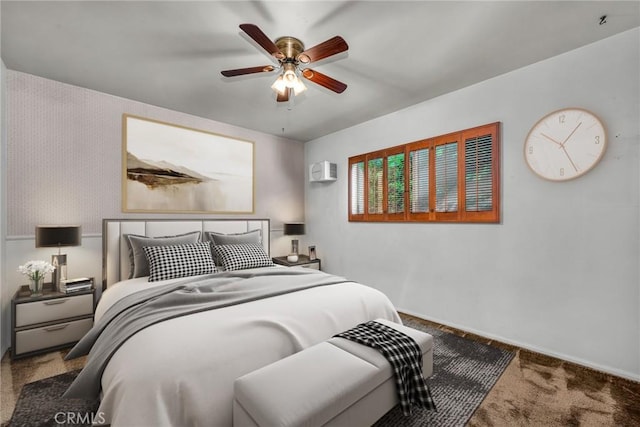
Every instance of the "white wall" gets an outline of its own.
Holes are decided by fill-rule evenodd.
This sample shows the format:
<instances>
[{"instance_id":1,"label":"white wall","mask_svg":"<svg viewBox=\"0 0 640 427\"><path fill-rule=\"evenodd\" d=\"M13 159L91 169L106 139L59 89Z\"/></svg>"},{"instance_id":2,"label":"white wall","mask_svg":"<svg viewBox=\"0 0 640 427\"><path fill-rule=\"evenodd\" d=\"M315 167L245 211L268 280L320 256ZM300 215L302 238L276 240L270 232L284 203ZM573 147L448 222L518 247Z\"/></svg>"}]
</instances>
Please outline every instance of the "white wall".
<instances>
[{"instance_id":1,"label":"white wall","mask_svg":"<svg viewBox=\"0 0 640 427\"><path fill-rule=\"evenodd\" d=\"M82 246L67 248L69 277L91 276L101 279L101 222L103 218L150 217L194 217L187 214L153 215L121 212L122 142L122 114L127 113L253 141L255 145L255 213L251 215L194 215L198 217L262 217L271 219L271 250L274 255L287 254L290 240L282 235L282 222L304 220L304 148L302 143L94 91L11 70L4 72L7 84L7 120L6 157L6 169L6 209L1 215L7 226L6 235L1 239L6 251L0 258L6 268L2 285L2 349L6 349L10 340L10 301L12 294L26 281L17 271L18 266L31 259L49 260L55 251L45 248L35 248L34 231L36 224L81 224L83 233Z\"/></svg>"},{"instance_id":2,"label":"white wall","mask_svg":"<svg viewBox=\"0 0 640 427\"><path fill-rule=\"evenodd\" d=\"M385 292L400 310L630 378L640 379L639 205L640 29L636 29L305 144L306 165L325 159L338 164L339 180L331 184L306 184L306 213L309 244L315 244L325 270L373 286ZM347 160L350 156L496 121L502 122L502 224L405 224L349 223L347 219ZM609 140L607 150L600 164L585 176L569 182L555 183L540 179L527 168L523 156L523 142L530 128L545 114L564 107L582 107L594 112L607 124Z\"/></svg>"},{"instance_id":3,"label":"white wall","mask_svg":"<svg viewBox=\"0 0 640 427\"><path fill-rule=\"evenodd\" d=\"M0 331L4 330L4 326L10 324L9 310L6 309L10 306L10 297L9 292L5 292L6 270L5 258L6 234L6 176L7 172L6 151L7 143L6 120L6 78L7 70L3 61L0 64ZM9 344L0 339L0 358L4 354Z\"/></svg>"}]
</instances>

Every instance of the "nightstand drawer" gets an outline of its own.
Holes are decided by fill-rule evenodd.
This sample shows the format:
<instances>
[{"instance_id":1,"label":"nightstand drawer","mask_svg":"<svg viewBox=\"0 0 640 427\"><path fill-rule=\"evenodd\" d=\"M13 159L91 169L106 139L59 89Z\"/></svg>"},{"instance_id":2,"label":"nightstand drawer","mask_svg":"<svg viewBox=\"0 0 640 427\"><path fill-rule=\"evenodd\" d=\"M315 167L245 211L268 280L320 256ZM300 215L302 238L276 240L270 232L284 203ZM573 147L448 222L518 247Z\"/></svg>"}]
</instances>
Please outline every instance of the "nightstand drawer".
<instances>
[{"instance_id":1,"label":"nightstand drawer","mask_svg":"<svg viewBox=\"0 0 640 427\"><path fill-rule=\"evenodd\" d=\"M15 351L16 355L51 347L72 343L77 341L81 338L91 329L94 321L90 318L79 320L16 332L15 347Z\"/></svg>"},{"instance_id":2,"label":"nightstand drawer","mask_svg":"<svg viewBox=\"0 0 640 427\"><path fill-rule=\"evenodd\" d=\"M319 270L320 268L320 267L319 263L309 263L311 264L307 264L301 265L301 267L306 268Z\"/></svg>"},{"instance_id":3,"label":"nightstand drawer","mask_svg":"<svg viewBox=\"0 0 640 427\"><path fill-rule=\"evenodd\" d=\"M20 304L16 304L16 327L21 327L34 324L47 322L79 316L88 315L93 313L93 294L79 295Z\"/></svg>"}]
</instances>

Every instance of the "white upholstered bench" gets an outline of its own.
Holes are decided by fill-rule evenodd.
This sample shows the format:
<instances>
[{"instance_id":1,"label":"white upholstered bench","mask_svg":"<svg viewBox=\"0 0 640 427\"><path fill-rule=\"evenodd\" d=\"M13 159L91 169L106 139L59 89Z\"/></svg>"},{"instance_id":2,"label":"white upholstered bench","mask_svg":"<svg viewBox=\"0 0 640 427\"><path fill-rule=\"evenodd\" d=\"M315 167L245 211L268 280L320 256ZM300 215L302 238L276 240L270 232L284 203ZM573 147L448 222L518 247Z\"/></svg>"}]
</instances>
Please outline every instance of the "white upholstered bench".
<instances>
[{"instance_id":1,"label":"white upholstered bench","mask_svg":"<svg viewBox=\"0 0 640 427\"><path fill-rule=\"evenodd\" d=\"M372 424L398 403L396 387L391 364L376 350L342 338L332 338L237 379L234 386L233 417L234 427L355 426L368 426ZM425 378L433 373L433 337L423 332L379 318L377 321L411 336L419 345L423 354L423 374Z\"/></svg>"}]
</instances>

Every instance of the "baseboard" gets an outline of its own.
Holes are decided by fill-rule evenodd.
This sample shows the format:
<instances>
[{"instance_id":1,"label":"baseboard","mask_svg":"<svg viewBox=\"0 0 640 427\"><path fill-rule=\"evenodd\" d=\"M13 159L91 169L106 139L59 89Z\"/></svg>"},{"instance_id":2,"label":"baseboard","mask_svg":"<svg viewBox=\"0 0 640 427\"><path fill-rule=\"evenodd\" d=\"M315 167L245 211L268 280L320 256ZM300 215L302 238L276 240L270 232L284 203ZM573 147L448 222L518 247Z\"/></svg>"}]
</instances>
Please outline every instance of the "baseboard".
<instances>
[{"instance_id":1,"label":"baseboard","mask_svg":"<svg viewBox=\"0 0 640 427\"><path fill-rule=\"evenodd\" d=\"M633 381L640 382L640 374L636 374L629 372L601 365L595 364L591 362L552 351L525 343L508 339L482 331L448 322L409 310L398 308L396 309L400 312L429 321L453 328L476 335L495 341L514 346L537 353L579 365L587 368Z\"/></svg>"}]
</instances>

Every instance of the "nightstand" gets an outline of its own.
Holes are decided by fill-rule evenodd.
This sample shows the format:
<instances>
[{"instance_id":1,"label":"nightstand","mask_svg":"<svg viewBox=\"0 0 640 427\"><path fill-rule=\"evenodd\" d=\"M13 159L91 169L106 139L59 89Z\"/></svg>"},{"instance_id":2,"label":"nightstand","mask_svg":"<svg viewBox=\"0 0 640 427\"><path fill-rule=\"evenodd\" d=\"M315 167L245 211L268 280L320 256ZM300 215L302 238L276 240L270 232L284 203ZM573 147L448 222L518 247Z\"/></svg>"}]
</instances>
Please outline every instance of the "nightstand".
<instances>
[{"instance_id":1,"label":"nightstand","mask_svg":"<svg viewBox=\"0 0 640 427\"><path fill-rule=\"evenodd\" d=\"M93 320L95 304L95 288L69 293L52 291L50 285L45 284L43 294L38 296L31 296L28 286L23 287L17 291L12 299L12 328L11 357L15 359L34 355L72 346L90 330L93 325Z\"/></svg>"},{"instance_id":2,"label":"nightstand","mask_svg":"<svg viewBox=\"0 0 640 427\"><path fill-rule=\"evenodd\" d=\"M287 256L277 257L272 258L273 262L280 265L289 266L287 267L301 266L307 268L311 268L321 270L321 260L316 258L317 259L312 260L306 255L299 255L299 258L297 262L290 262L287 260Z\"/></svg>"}]
</instances>

